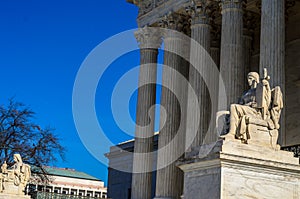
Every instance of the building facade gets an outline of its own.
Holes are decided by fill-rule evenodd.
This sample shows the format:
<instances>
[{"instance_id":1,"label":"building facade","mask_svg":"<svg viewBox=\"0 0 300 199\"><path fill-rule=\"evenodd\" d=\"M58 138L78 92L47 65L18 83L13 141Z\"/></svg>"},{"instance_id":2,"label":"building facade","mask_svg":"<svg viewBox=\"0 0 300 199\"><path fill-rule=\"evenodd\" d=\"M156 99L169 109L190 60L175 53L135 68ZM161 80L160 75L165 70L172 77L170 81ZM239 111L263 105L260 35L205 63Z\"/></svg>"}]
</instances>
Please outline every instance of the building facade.
<instances>
[{"instance_id":1,"label":"building facade","mask_svg":"<svg viewBox=\"0 0 300 199\"><path fill-rule=\"evenodd\" d=\"M125 172L132 170L133 166L133 156L132 152L134 151L134 140L130 140L125 142L124 142L110 148L110 152L104 155L109 159L108 186L109 187L107 195L111 198L118 198L131 199L132 181L132 172ZM155 155L153 163L152 183L152 187L151 194L153 198L155 194L156 178L156 157ZM157 150L158 142L158 134L155 134L153 142L153 146L154 150ZM125 170L117 169L119 168L123 168ZM123 153L125 152L131 152L129 153Z\"/></svg>"},{"instance_id":2,"label":"building facade","mask_svg":"<svg viewBox=\"0 0 300 199\"><path fill-rule=\"evenodd\" d=\"M83 198L81 199L107 198L107 189L104 185L104 182L94 177L83 172L80 172L73 169L63 168L46 167L45 169L47 173L49 180L48 182L42 182L35 172L32 174L32 178L27 188L28 191L32 197L37 199L42 198Z\"/></svg>"},{"instance_id":3,"label":"building facade","mask_svg":"<svg viewBox=\"0 0 300 199\"><path fill-rule=\"evenodd\" d=\"M125 195L117 199L125 198L140 199L161 198L176 199L182 197L184 180L182 171L176 166L176 161L163 168L159 166L170 157L183 156L186 148L185 144L190 131L195 131L191 127L196 126L196 135L189 147L191 149L206 143L214 142L219 138L215 128L211 128L210 121L215 121L217 113L220 109L221 98L220 93L219 74L223 81L226 95L225 109L231 104L236 103L246 87L246 76L251 70L262 74L265 67L272 78L270 81L271 87L280 86L283 92L285 107L281 116L279 143L283 149L292 150L299 154L300 138L300 123L298 119L300 115L300 30L300 2L293 0L146 0L142 1L126 0L140 8L137 18L139 29L135 34L140 45L141 63L139 82L156 82L157 70L157 54L162 42L164 43L164 64L178 72L187 79L197 97L199 108L195 107L195 102L189 99L189 91L178 75L168 72L167 68L163 67L163 84L170 86L161 90L161 105L168 116L160 118L161 123L160 132L157 143L157 148L160 149L172 142L174 137L180 136L170 148L158 151L157 156L141 156L140 153L151 153L154 149L154 123L149 119L154 117L154 109L149 109L156 103L156 85L150 84L139 88L138 95L136 123L136 138L134 144L134 154L126 160L127 167L132 162L132 175L131 188L127 188L127 192L131 191L131 196ZM191 45L181 43L176 34L161 34L150 27L158 27L172 30L183 34L198 42L210 56L218 68L218 76L211 72L210 62ZM123 164L120 153L111 148L109 157L110 164ZM190 59L198 59L200 63L201 76L197 71L197 67L192 65L173 52L180 52ZM118 178L118 171L110 169L117 167L110 167L109 181L112 182ZM150 171L153 167L154 161L158 169L155 178L153 172L137 172L142 170ZM140 126L147 126L148 128L141 130ZM109 184L109 195L112 184ZM205 76L210 76L206 81ZM179 95L172 95L172 92Z\"/></svg>"}]
</instances>

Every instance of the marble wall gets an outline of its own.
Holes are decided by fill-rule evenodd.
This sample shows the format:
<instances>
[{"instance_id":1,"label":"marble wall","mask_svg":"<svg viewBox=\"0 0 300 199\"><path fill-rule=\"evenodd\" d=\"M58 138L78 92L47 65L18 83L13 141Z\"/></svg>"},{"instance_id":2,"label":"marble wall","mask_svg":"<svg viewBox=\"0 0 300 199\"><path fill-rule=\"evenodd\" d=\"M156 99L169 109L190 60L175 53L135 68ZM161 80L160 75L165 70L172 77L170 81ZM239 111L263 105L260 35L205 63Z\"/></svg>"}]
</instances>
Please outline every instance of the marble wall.
<instances>
[{"instance_id":1,"label":"marble wall","mask_svg":"<svg viewBox=\"0 0 300 199\"><path fill-rule=\"evenodd\" d=\"M223 178L222 194L223 198L240 199L240 198L247 199L258 198L262 199L273 198L281 198L298 199L300 195L299 194L299 179L294 178L292 174L284 174L284 172L279 172L276 170L268 170L261 167L256 167L243 169L242 167L236 167L234 166L222 168Z\"/></svg>"}]
</instances>

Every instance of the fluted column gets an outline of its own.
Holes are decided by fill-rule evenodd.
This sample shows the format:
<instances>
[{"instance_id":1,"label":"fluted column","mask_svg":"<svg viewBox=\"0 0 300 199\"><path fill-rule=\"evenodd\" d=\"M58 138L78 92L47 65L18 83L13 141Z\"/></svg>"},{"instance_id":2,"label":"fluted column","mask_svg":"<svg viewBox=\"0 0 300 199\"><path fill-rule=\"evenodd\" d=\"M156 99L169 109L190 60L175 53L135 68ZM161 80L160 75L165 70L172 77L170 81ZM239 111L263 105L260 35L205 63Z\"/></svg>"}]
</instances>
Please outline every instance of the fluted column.
<instances>
[{"instance_id":1,"label":"fluted column","mask_svg":"<svg viewBox=\"0 0 300 199\"><path fill-rule=\"evenodd\" d=\"M271 77L270 82L271 87L280 86L285 97L285 70L284 66L285 62L285 0L262 0L261 11L261 33L260 56L260 72L262 75L263 68L267 68L269 76ZM281 142L283 142L284 131L285 125L284 120L285 122L284 116L285 114L283 109L281 120Z\"/></svg>"},{"instance_id":2,"label":"fluted column","mask_svg":"<svg viewBox=\"0 0 300 199\"><path fill-rule=\"evenodd\" d=\"M138 30L135 35L140 45L140 65L139 83L137 104L136 121L137 126L136 126L134 150L133 174L132 177L132 199L151 199L152 179L153 158L151 154L153 150L153 142L155 119L155 110L154 106L156 102L156 89L157 67L157 61L158 49L161 43L161 39L159 33L153 28L144 27Z\"/></svg>"},{"instance_id":3,"label":"fluted column","mask_svg":"<svg viewBox=\"0 0 300 199\"><path fill-rule=\"evenodd\" d=\"M183 173L175 164L175 160L181 156L184 151L184 125L181 124L186 120L182 117L186 114L182 113L186 108L184 104L182 104L185 93L185 86L180 79L180 74L186 77L188 68L180 56L176 55L171 51L178 51L181 55L185 54L183 46L187 46L182 40L179 34L166 31L164 37L164 62L162 82L165 87L162 87L161 98L161 106L160 131L158 145L159 150L158 153L157 168L161 168L157 170L156 189L156 199L160 198L169 199L179 199L183 189ZM174 30L179 31L183 31L183 22L187 21L177 14L173 13L166 18L165 22L165 27Z\"/></svg>"},{"instance_id":4,"label":"fluted column","mask_svg":"<svg viewBox=\"0 0 300 199\"><path fill-rule=\"evenodd\" d=\"M285 75L284 70L285 43L285 0L262 0L261 11L261 29L260 52L260 72L262 72L263 68L267 68L268 72L271 77L270 83L272 87L278 85L284 88L284 79Z\"/></svg>"},{"instance_id":5,"label":"fluted column","mask_svg":"<svg viewBox=\"0 0 300 199\"><path fill-rule=\"evenodd\" d=\"M243 8L243 0L222 0L221 7L222 5L222 23L221 46L221 52L220 69L223 80L224 80L227 98L227 105L234 103L236 103L243 92L244 83L246 80L244 79L243 58ZM223 95L219 97L224 97Z\"/></svg>"},{"instance_id":6,"label":"fluted column","mask_svg":"<svg viewBox=\"0 0 300 199\"><path fill-rule=\"evenodd\" d=\"M270 83L272 87L278 85L283 89L284 88L285 74L284 66L285 50L285 0L262 0L261 11L261 45L260 52L260 72L262 72L263 68L267 68L269 74L271 78Z\"/></svg>"},{"instance_id":7,"label":"fluted column","mask_svg":"<svg viewBox=\"0 0 300 199\"><path fill-rule=\"evenodd\" d=\"M192 88L189 89L188 102L187 112L189 113L187 120L187 134L186 144L190 143L194 136L194 132L198 131L190 147L195 147L201 145L205 139L208 131L209 121L210 123L211 106L209 92L203 77L208 77L211 65L209 57L211 42L211 37L210 39L211 31L211 26L209 20L208 14L206 13L208 9L206 1L194 1L198 4L192 6L190 11L191 13L191 38L196 41L202 47L200 48L194 45L194 43L191 44L191 63L195 63L200 62L196 65L190 65L189 81ZM197 102L192 97L192 93L195 93L197 97Z\"/></svg>"}]
</instances>

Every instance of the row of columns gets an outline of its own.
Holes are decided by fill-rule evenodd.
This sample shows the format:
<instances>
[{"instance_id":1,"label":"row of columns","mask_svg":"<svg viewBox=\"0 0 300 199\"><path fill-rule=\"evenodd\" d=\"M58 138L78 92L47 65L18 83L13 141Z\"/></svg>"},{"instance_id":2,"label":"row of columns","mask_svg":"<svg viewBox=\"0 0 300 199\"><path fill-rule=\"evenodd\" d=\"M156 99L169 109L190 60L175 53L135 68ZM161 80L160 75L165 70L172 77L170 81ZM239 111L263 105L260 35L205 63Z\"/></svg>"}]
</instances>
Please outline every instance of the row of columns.
<instances>
[{"instance_id":1,"label":"row of columns","mask_svg":"<svg viewBox=\"0 0 300 199\"><path fill-rule=\"evenodd\" d=\"M161 149L168 145L177 134L184 135L185 131L187 135L191 131L198 131L190 148L198 146L207 141L206 132L215 130L209 128L209 120L208 109L212 110L213 116L218 109L212 105L209 95L203 76L212 74L211 63L198 48L199 52L191 52L191 59L198 55L197 59L202 61L197 68L187 66L185 60L171 52L181 49L187 51L183 47L187 44L182 44L175 34L170 35L164 35L165 50L164 55L164 65L169 66L163 68L163 84L161 96L161 107L160 129L158 148ZM243 21L244 0L222 0L222 19L221 42L220 50L211 44L211 24L206 9L207 4L202 0L201 9L194 9L192 13L191 32L191 38L198 42L212 57L216 63L220 61L220 72L225 84L227 106L237 102L245 88L245 76L249 69L252 37L245 33ZM153 152L154 118L154 106L156 99L156 84L143 85L148 82L156 82L157 70L157 50L161 42L158 36L152 36L157 33L146 31L150 28L143 28L137 34L137 38L141 45L141 60L136 121L137 121L136 136L134 150L134 158L132 186L132 199L151 199L151 194L153 159L152 155L140 155ZM261 13L261 29L260 72L264 68L268 68L269 74L272 78L271 86L279 85L284 89L284 30L285 26L284 21L284 0L262 0ZM182 193L183 180L181 171L176 166L174 162L158 170L156 180L156 199L161 198L178 199ZM178 156L184 150L185 136L180 136L172 146L158 152L157 163L158 168L165 164L171 159ZM179 74L187 78L200 105L199 114L195 114L195 101L187 100L188 92L187 85L180 79ZM173 19L166 22L167 27L177 31L183 31L183 22L177 19ZM213 77L210 83L217 90L218 78ZM212 141L217 138L212 133L208 141ZM198 129L191 129L192 126L198 126ZM174 69L177 73L173 72L168 68ZM191 50L198 49L191 46ZM135 172L136 171L150 171L148 172ZM186 121L187 112L189 116ZM199 121L199 125L194 124ZM218 96L221 98L226 96ZM197 71L201 72L202 76Z\"/></svg>"}]
</instances>

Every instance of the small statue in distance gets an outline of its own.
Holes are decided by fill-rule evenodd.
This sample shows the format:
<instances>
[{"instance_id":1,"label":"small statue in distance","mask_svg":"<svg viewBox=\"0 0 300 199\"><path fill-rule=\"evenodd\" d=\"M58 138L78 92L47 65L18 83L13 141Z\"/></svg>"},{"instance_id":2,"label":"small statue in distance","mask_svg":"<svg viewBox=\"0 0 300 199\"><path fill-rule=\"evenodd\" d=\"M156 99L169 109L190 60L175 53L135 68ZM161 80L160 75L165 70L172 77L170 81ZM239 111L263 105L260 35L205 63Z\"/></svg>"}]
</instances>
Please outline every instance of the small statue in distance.
<instances>
[{"instance_id":1,"label":"small statue in distance","mask_svg":"<svg viewBox=\"0 0 300 199\"><path fill-rule=\"evenodd\" d=\"M23 163L22 159L20 155L21 154L14 154L14 162L13 166L8 169L7 170L7 165L5 161L1 167L0 180L0 193L10 194L19 195L25 195L25 189L26 185L30 179L31 173L30 166L27 164Z\"/></svg>"}]
</instances>

